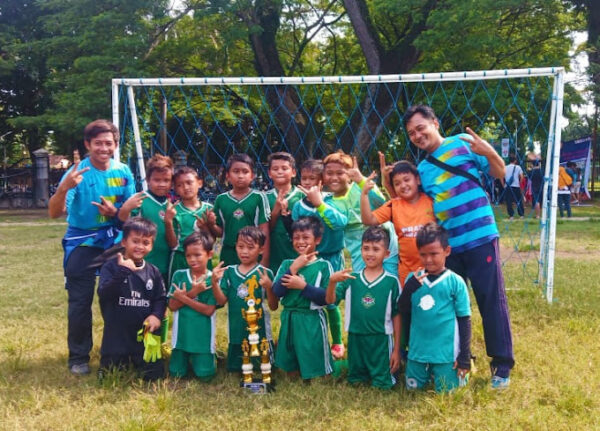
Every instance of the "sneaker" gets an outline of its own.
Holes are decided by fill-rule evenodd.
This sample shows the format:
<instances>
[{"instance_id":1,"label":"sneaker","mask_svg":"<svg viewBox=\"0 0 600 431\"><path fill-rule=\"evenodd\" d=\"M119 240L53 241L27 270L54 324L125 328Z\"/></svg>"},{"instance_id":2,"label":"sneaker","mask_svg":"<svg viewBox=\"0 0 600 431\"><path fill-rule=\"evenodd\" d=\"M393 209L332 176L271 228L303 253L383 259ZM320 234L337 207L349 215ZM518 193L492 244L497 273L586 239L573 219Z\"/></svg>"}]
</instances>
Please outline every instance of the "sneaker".
<instances>
[{"instance_id":1,"label":"sneaker","mask_svg":"<svg viewBox=\"0 0 600 431\"><path fill-rule=\"evenodd\" d=\"M501 377L494 375L491 380L491 388L495 390L500 390L507 389L509 386L510 382L510 378L508 377Z\"/></svg>"},{"instance_id":2,"label":"sneaker","mask_svg":"<svg viewBox=\"0 0 600 431\"><path fill-rule=\"evenodd\" d=\"M331 347L331 352L334 359L342 359L345 353L345 348L343 344L333 344Z\"/></svg>"},{"instance_id":3,"label":"sneaker","mask_svg":"<svg viewBox=\"0 0 600 431\"><path fill-rule=\"evenodd\" d=\"M69 369L72 374L77 376L81 376L85 375L90 374L91 371L89 366L86 362L81 364L75 364L70 366Z\"/></svg>"}]
</instances>

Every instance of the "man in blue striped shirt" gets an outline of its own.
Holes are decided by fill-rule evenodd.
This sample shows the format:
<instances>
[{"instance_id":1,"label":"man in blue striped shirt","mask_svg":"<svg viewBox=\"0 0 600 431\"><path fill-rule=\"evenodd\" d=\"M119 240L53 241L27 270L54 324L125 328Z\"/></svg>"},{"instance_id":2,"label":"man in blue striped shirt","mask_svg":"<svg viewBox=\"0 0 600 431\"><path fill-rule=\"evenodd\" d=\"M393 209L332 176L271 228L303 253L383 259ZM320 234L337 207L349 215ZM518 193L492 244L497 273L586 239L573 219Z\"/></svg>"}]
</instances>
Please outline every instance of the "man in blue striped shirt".
<instances>
[{"instance_id":1,"label":"man in blue striped shirt","mask_svg":"<svg viewBox=\"0 0 600 431\"><path fill-rule=\"evenodd\" d=\"M499 261L498 242L499 235L493 212L486 193L477 180L482 172L496 178L504 178L505 164L493 147L469 128L465 129L468 133L443 138L439 131L439 123L432 108L424 105L415 105L408 108L404 117L404 124L410 140L418 148L428 153L428 158L420 162L418 169L424 191L433 199L433 207L438 223L449 232L452 251L446 265L471 283L482 318L487 353L491 358L492 388L508 388L510 371L514 364L511 329L503 277ZM432 158L465 172L466 176L451 172L437 163L430 162Z\"/></svg>"}]
</instances>

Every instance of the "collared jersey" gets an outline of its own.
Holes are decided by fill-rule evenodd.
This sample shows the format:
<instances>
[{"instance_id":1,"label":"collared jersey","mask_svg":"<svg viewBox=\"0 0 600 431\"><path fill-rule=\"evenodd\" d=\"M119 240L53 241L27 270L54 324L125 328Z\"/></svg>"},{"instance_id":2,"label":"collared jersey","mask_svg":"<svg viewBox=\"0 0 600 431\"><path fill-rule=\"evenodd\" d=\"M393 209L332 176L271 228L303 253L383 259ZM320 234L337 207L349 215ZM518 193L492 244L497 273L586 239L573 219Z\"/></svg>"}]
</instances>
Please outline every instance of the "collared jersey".
<instances>
[{"instance_id":1,"label":"collared jersey","mask_svg":"<svg viewBox=\"0 0 600 431\"><path fill-rule=\"evenodd\" d=\"M212 204L200 201L200 206L196 209L190 209L184 206L182 202L178 203L175 207L177 212L173 221L173 226L177 240L177 245L175 250L184 253L183 243L187 237L196 231L196 217L200 217L207 211L213 208Z\"/></svg>"},{"instance_id":2,"label":"collared jersey","mask_svg":"<svg viewBox=\"0 0 600 431\"><path fill-rule=\"evenodd\" d=\"M141 267L134 271L117 264L117 257L105 262L101 269L98 290L99 303L104 322L101 350L101 355L142 355L144 348L142 343L137 341L137 331L143 327L143 323L148 316L152 314L161 320L164 315L166 307L166 292L163 280L159 271L155 266L145 261Z\"/></svg>"},{"instance_id":3,"label":"collared jersey","mask_svg":"<svg viewBox=\"0 0 600 431\"><path fill-rule=\"evenodd\" d=\"M166 239L164 218L168 202L166 196L163 202L161 202L149 192L145 191L146 198L142 202L141 206L131 211L131 216L141 216L153 222L156 226L157 232L152 249L145 259L157 267L164 276L167 276L171 250L167 243Z\"/></svg>"},{"instance_id":4,"label":"collared jersey","mask_svg":"<svg viewBox=\"0 0 600 431\"><path fill-rule=\"evenodd\" d=\"M499 236L493 212L486 193L480 185L465 177L451 173L429 162L425 159L419 163L418 167L423 189L433 200L434 213L440 225L448 231L450 244L454 252L460 253L491 241ZM430 155L441 161L466 171L479 178L481 172L489 174L489 162L485 157L473 153L467 143L460 138L460 136L471 138L469 135L463 134L445 138L441 145Z\"/></svg>"},{"instance_id":5,"label":"collared jersey","mask_svg":"<svg viewBox=\"0 0 600 431\"><path fill-rule=\"evenodd\" d=\"M361 256L362 236L367 227L362 222L360 210L361 188L358 184L352 183L344 196L338 196L330 195L325 197L324 201L335 208L341 213L347 217L348 222L344 229L344 238L345 246L348 250L350 254L352 262L352 267L354 271L361 271L365 266ZM393 228L390 224L382 226L387 229L390 235L390 255L385 260L385 262L393 262L397 266L398 253L397 246L398 248L397 239ZM374 209L385 203L385 198L376 186L368 193L370 205Z\"/></svg>"},{"instance_id":6,"label":"collared jersey","mask_svg":"<svg viewBox=\"0 0 600 431\"><path fill-rule=\"evenodd\" d=\"M411 317L408 358L417 362L430 363L449 363L455 360L459 352L459 342L457 317L471 316L470 302L466 284L460 276L447 269L433 281L425 277L421 286L415 277L410 275L400 297L399 308L401 313L410 312Z\"/></svg>"},{"instance_id":7,"label":"collared jersey","mask_svg":"<svg viewBox=\"0 0 600 431\"><path fill-rule=\"evenodd\" d=\"M400 293L399 281L396 277L384 270L375 280L367 281L363 271L352 273L355 278L346 280L336 285L336 302L345 301L345 328L347 332L357 334L393 334L393 327L392 318L399 313L397 305Z\"/></svg>"},{"instance_id":8,"label":"collared jersey","mask_svg":"<svg viewBox=\"0 0 600 431\"><path fill-rule=\"evenodd\" d=\"M324 227L323 235L321 241L317 247L317 251L322 254L332 254L341 251L344 247L344 229L347 224L348 220L347 216L338 211L335 207L324 202L317 208L305 199L301 199L294 206L292 210L292 217L294 221L299 219L300 217L315 216L322 220ZM324 197L331 196L327 192Z\"/></svg>"},{"instance_id":9,"label":"collared jersey","mask_svg":"<svg viewBox=\"0 0 600 431\"><path fill-rule=\"evenodd\" d=\"M435 222L435 217L433 211L432 200L426 195L421 192L419 198L414 204L400 198L396 198L389 201L374 211L372 212L379 224L392 221L398 240L399 265L398 270L399 279L402 285L403 285L409 273L416 270L422 265L416 243L416 235L420 228L429 222Z\"/></svg>"},{"instance_id":10,"label":"collared jersey","mask_svg":"<svg viewBox=\"0 0 600 431\"><path fill-rule=\"evenodd\" d=\"M216 353L216 314L215 312L210 317L198 312L188 306L184 305L173 313L172 338L172 347L182 350L189 353ZM191 271L188 269L176 271L173 275L171 287L169 291L169 297L172 297L175 285L182 289L184 282L187 292L192 288ZM213 293L211 285L211 272L207 270L207 276L205 282L207 289L200 293L195 299L199 302L209 305L216 305L216 300Z\"/></svg>"},{"instance_id":11,"label":"collared jersey","mask_svg":"<svg viewBox=\"0 0 600 431\"><path fill-rule=\"evenodd\" d=\"M239 265L232 265L227 267L220 282L220 287L224 294L228 300L228 332L230 344L241 344L243 340L248 337L247 322L243 319L241 309L247 310L248 306L245 298L248 296L250 286L254 286L254 297L261 302L257 307L262 309L262 316L258 322L260 339L265 338L272 340L271 318L267 300L266 293L259 283L260 275L259 271L266 271L272 281L274 279L273 274L271 270L262 266L261 264L257 264L256 266L244 274L240 272Z\"/></svg>"},{"instance_id":12,"label":"collared jersey","mask_svg":"<svg viewBox=\"0 0 600 431\"><path fill-rule=\"evenodd\" d=\"M95 169L88 156L78 164L78 170L88 167L89 171L82 173L83 179L78 185L67 192L65 201L67 213L67 223L71 226L81 229L96 229L106 226L114 226L114 220L99 213L98 208L90 202L101 203L101 196L114 204L117 209L131 196L135 193L135 183L132 173L127 165L111 159L109 167L106 171ZM67 174L73 170L73 165L63 176L61 183Z\"/></svg>"},{"instance_id":13,"label":"collared jersey","mask_svg":"<svg viewBox=\"0 0 600 431\"><path fill-rule=\"evenodd\" d=\"M306 283L318 288L327 289L330 277L333 271L330 263L320 258L319 258L304 266L298 271L298 275L304 279ZM286 293L281 299L281 304L285 307L305 309L317 309L322 308L303 296L301 296L301 290L293 289L288 289ZM275 281L281 278L289 269L294 259L288 259L283 261L275 277Z\"/></svg>"},{"instance_id":14,"label":"collared jersey","mask_svg":"<svg viewBox=\"0 0 600 431\"><path fill-rule=\"evenodd\" d=\"M283 260L297 257L297 252L293 249L291 237L285 226L282 215L280 215L274 227L270 232L270 244L269 265L272 270L276 271ZM288 209L291 211L296 203L305 196L297 187L292 186L291 190L287 193L285 197L288 203ZM268 201L270 212L274 208L278 194L278 190L274 188L266 192L266 197Z\"/></svg>"},{"instance_id":15,"label":"collared jersey","mask_svg":"<svg viewBox=\"0 0 600 431\"><path fill-rule=\"evenodd\" d=\"M270 217L269 203L263 193L252 189L247 195L238 200L228 192L218 195L215 201L213 210L217 219L217 223L223 230L223 245L231 248L235 247L238 231L245 226L258 226L268 221Z\"/></svg>"}]
</instances>

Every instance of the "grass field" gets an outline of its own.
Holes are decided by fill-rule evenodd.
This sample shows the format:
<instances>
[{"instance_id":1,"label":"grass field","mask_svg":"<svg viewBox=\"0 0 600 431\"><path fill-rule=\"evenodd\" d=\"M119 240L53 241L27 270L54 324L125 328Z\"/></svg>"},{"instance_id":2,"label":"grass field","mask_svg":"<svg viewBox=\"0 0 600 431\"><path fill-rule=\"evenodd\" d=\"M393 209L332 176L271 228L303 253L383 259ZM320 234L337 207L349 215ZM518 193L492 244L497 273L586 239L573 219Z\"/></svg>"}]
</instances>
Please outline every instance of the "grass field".
<instances>
[{"instance_id":1,"label":"grass field","mask_svg":"<svg viewBox=\"0 0 600 431\"><path fill-rule=\"evenodd\" d=\"M61 267L62 251L60 242L66 226L49 222L39 212L15 213L0 210L0 375L0 429L15 430L95 429L158 430L211 428L216 429L350 429L513 430L600 430L600 308L598 250L600 235L600 209L586 207L584 216L593 218L583 221L560 221L558 225L557 256L555 278L555 302L550 305L528 275L536 272L535 251L540 243L528 229L530 248L515 244L505 237L502 241L503 251L513 255L505 267L517 363L509 391L491 391L479 316L474 305L473 353L477 356L477 370L467 387L448 395L437 395L430 391L408 394L401 385L387 393L367 387L351 387L342 379L326 379L306 384L277 373L277 392L264 396L250 396L239 391L237 377L220 370L213 383L203 384L193 380L166 380L158 384L146 385L125 375L115 376L99 385L94 375L81 378L71 376L66 366L66 298ZM102 326L99 310L94 306L94 345L91 364L96 371ZM226 348L225 310L218 311L218 346L222 350ZM519 233L525 221L515 221L511 226L500 220L501 230Z\"/></svg>"}]
</instances>

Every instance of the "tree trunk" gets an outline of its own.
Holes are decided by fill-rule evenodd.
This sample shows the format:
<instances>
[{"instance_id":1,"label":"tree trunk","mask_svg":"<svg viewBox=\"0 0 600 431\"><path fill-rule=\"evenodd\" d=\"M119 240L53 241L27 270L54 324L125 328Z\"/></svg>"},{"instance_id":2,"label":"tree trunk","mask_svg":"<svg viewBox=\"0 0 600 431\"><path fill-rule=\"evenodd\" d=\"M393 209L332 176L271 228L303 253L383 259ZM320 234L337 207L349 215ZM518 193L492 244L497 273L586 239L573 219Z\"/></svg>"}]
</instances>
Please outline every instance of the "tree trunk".
<instances>
[{"instance_id":1,"label":"tree trunk","mask_svg":"<svg viewBox=\"0 0 600 431\"><path fill-rule=\"evenodd\" d=\"M276 35L280 24L281 2L269 0L258 0L256 4L253 15L248 23L250 30L250 42L254 54L255 68L259 76L272 77L286 76L280 60L276 42ZM279 145L284 145L290 152L295 153L307 138L306 134L307 116L300 102L300 98L294 87L281 85L265 87L265 97L277 121L278 133L272 138L277 140ZM298 154L302 159L302 152Z\"/></svg>"}]
</instances>

